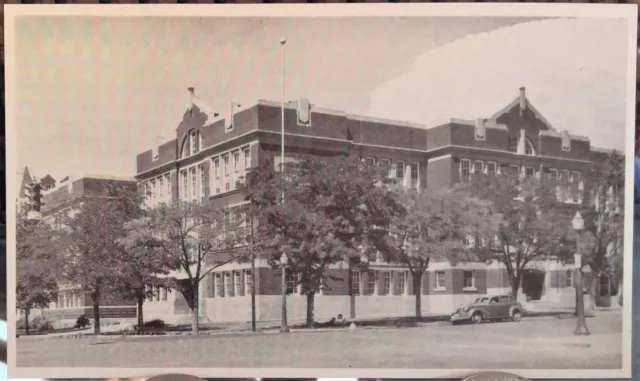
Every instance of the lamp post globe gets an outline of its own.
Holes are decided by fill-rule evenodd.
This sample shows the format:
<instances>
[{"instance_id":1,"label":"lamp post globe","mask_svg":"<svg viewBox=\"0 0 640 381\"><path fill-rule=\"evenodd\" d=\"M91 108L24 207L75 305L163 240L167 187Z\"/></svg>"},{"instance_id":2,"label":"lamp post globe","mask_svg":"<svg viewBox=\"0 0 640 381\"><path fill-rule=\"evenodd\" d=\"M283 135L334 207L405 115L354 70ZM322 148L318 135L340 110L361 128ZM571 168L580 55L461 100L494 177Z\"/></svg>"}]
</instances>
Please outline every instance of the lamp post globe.
<instances>
[{"instance_id":1,"label":"lamp post globe","mask_svg":"<svg viewBox=\"0 0 640 381\"><path fill-rule=\"evenodd\" d=\"M286 42L286 38L282 37L280 40L280 44L283 45L285 45L287 41Z\"/></svg>"},{"instance_id":2,"label":"lamp post globe","mask_svg":"<svg viewBox=\"0 0 640 381\"><path fill-rule=\"evenodd\" d=\"M578 232L582 231L584 228L584 220L581 215L580 212L576 212L576 213L572 221L572 228Z\"/></svg>"}]
</instances>

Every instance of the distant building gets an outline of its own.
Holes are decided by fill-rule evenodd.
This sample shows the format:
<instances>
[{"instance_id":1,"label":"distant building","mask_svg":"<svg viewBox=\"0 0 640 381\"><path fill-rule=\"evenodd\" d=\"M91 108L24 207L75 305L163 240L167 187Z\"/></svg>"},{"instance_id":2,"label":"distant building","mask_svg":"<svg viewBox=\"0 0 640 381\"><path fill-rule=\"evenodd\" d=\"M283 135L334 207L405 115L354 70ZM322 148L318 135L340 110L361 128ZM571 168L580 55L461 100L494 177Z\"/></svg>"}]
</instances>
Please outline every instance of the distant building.
<instances>
[{"instance_id":1,"label":"distant building","mask_svg":"<svg viewBox=\"0 0 640 381\"><path fill-rule=\"evenodd\" d=\"M54 218L61 213L69 214L76 210L83 197L101 197L107 195L107 188L112 185L136 189L136 184L133 179L86 175L67 176L57 186L49 187L53 180L49 175L42 179L42 183L48 188L43 193L42 220L54 224ZM61 279L59 286L58 299L50 304L49 308L43 311L44 315L52 319L58 325L73 325L78 317L83 314L90 318L94 317L91 296L82 290L81 286ZM117 295L103 293L100 300L100 312L101 322L105 323L113 319L118 320L136 317L135 301L126 300Z\"/></svg>"},{"instance_id":2,"label":"distant building","mask_svg":"<svg viewBox=\"0 0 640 381\"><path fill-rule=\"evenodd\" d=\"M286 152L288 161L301 154L328 156L341 155L357 155L371 164L382 163L391 164L390 176L401 179L405 185L414 188L449 187L476 172L519 171L524 176L549 176L579 183L585 194L583 199L572 199L568 196L562 200L570 213L583 205L590 205L588 187L582 175L606 155L605 151L592 147L588 138L556 130L527 99L525 89L521 88L514 99L493 115L475 120L452 119L430 128L419 124L373 118L320 108L303 99L285 106ZM137 181L150 193L149 204L209 199L223 206L239 206L246 202L237 187L248 169L267 159L278 165L280 161L281 121L281 106L279 102L261 101L222 120L195 102L184 114L176 129L175 137L137 155ZM346 267L329 269L330 273L345 281L328 280L327 286L316 299L315 309L318 320L327 319L340 313L354 317L365 317L414 314L413 283L406 268L401 265L385 263L374 257L370 265L376 276L351 271ZM447 262L431 263L421 285L423 315L452 313L457 305L471 301L480 295L509 293L509 285L505 267L498 263L463 263L453 266ZM204 318L215 321L246 321L250 319L250 264L233 264L220 267L204 280L200 292L200 310ZM571 304L575 301L572 277L573 265L561 263L550 257L531 265L523 281L523 293L532 299L542 299L550 302ZM257 313L259 320L278 320L280 316L280 284L278 272L269 268L266 258L259 258L256 263ZM174 292L145 304L145 317L171 320L189 312L181 293ZM305 319L305 300L296 287L290 287L289 316L293 321Z\"/></svg>"}]
</instances>

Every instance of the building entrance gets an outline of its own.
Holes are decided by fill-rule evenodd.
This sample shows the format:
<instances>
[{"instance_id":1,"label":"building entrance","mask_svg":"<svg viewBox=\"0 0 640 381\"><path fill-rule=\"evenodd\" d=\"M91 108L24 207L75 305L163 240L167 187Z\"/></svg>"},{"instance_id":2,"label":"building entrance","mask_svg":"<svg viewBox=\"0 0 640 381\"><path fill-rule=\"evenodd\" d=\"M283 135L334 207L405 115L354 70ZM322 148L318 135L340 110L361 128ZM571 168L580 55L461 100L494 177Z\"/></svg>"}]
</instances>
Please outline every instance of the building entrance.
<instances>
[{"instance_id":1,"label":"building entrance","mask_svg":"<svg viewBox=\"0 0 640 381\"><path fill-rule=\"evenodd\" d=\"M544 288L545 280L545 271L538 269L526 269L523 273L522 282L522 286L523 294L526 295L528 300L540 300L542 296Z\"/></svg>"}]
</instances>

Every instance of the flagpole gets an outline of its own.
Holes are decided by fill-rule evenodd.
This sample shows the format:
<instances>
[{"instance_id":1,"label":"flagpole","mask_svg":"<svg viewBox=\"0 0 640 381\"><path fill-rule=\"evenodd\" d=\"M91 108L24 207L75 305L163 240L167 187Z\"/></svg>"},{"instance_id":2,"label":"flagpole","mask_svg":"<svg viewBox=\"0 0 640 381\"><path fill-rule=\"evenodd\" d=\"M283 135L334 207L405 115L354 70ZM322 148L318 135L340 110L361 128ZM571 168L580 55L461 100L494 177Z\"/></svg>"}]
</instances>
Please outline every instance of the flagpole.
<instances>
[{"instance_id":1,"label":"flagpole","mask_svg":"<svg viewBox=\"0 0 640 381\"><path fill-rule=\"evenodd\" d=\"M286 39L282 37L280 41L281 47L281 72L282 88L281 111L281 173L282 191L281 197L282 206L285 202L285 185L284 181L285 155L285 77L285 51ZM287 304L286 261L286 254L283 249L282 259L282 273L281 277L282 287L282 308L281 325L280 332L289 332L287 320ZM284 236L283 238L283 247L284 249Z\"/></svg>"}]
</instances>

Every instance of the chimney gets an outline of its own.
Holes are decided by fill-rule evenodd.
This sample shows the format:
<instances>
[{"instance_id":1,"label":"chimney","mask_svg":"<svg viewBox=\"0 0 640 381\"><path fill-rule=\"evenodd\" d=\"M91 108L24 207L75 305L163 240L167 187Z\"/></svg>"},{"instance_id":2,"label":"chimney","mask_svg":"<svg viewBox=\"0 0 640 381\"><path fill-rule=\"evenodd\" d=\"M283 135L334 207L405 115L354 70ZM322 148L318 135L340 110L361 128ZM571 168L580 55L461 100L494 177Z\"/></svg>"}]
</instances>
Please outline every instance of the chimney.
<instances>
[{"instance_id":1,"label":"chimney","mask_svg":"<svg viewBox=\"0 0 640 381\"><path fill-rule=\"evenodd\" d=\"M190 109L192 109L194 105L195 91L194 87L190 87L187 89L189 93L190 107Z\"/></svg>"},{"instance_id":2,"label":"chimney","mask_svg":"<svg viewBox=\"0 0 640 381\"><path fill-rule=\"evenodd\" d=\"M475 124L475 139L478 140L485 140L486 136L485 119L481 118L477 118Z\"/></svg>"},{"instance_id":3,"label":"chimney","mask_svg":"<svg viewBox=\"0 0 640 381\"><path fill-rule=\"evenodd\" d=\"M523 116L526 109L526 102L527 104L526 95L526 88L523 86L519 88L519 94L520 112Z\"/></svg>"}]
</instances>

